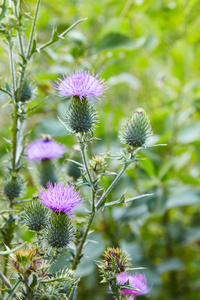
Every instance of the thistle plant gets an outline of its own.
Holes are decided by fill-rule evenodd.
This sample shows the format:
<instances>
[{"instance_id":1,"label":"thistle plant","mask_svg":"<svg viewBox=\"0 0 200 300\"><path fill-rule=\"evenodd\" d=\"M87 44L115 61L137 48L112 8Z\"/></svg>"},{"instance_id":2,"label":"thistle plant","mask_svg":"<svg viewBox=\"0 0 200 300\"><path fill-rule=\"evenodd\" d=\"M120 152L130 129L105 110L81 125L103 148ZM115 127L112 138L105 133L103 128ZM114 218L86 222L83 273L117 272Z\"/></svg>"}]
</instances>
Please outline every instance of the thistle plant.
<instances>
[{"instance_id":1,"label":"thistle plant","mask_svg":"<svg viewBox=\"0 0 200 300\"><path fill-rule=\"evenodd\" d=\"M39 166L38 170L39 174L39 182L41 185L46 187L49 181L53 183L57 182L58 180L56 172L55 166L52 160L58 158L62 157L65 151L65 146L60 144L53 140L52 140L51 136L47 135L44 135L42 140L36 140L27 145L27 146L23 152L27 155L27 159L30 161L39 161Z\"/></svg>"},{"instance_id":2,"label":"thistle plant","mask_svg":"<svg viewBox=\"0 0 200 300\"><path fill-rule=\"evenodd\" d=\"M75 137L79 145L78 151L81 155L82 161L77 162L72 159L70 163L78 164L79 170L78 175L74 176L73 185L68 177L59 182L58 171L55 166L53 160L61 158L66 151L66 146L57 142L48 135L44 135L43 139L32 141L26 145L23 130L28 111L27 103L31 101L34 95L34 88L28 75L27 69L32 57L64 37L70 30L83 20L79 20L59 35L55 29L52 34L52 38L43 45L38 46L35 36L35 32L40 4L40 0L37 1L27 48L25 48L23 31L24 17L23 2L19 0L12 0L10 8L4 0L0 17L1 23L1 30L9 49L9 54L11 77L11 84L5 82L5 88L0 87L0 91L8 96L13 109L12 116L11 159L2 186L3 197L7 204L8 208L3 216L4 224L1 231L5 248L4 255L4 268L1 274L2 282L2 297L7 293L5 300L14 297L18 299L63 299L76 300L79 280L74 273L82 261L83 252L96 215L109 206L117 205L124 200L124 195L120 200L108 201L108 196L130 165L138 161L138 151L148 147L152 131L149 119L144 111L137 110L129 119L119 137L122 145L121 153L112 155L119 160L122 166L120 172L115 174L114 178L105 190L100 179L105 175L114 175L108 168L106 161L106 154L89 157L87 150L89 144L95 140L94 133L95 129L100 121L95 106L95 101L101 100L108 88L106 82L97 75L88 71L76 70L72 73L56 81L54 87L59 96L66 101L66 114L59 120L69 133ZM148 293L145 276L140 274L131 275L127 273L130 263L127 255L118 248L109 248L104 255L104 261L98 264L104 280L109 283L112 296L119 300L125 297L130 300L139 295ZM38 164L38 181L31 199L22 198L25 183L21 176L23 155L25 163ZM35 233L33 241L34 246L27 249L20 243L19 249L13 248L14 232L19 222ZM52 270L54 265L63 253L70 254L67 269L63 268L57 272ZM9 257L12 262L13 269L17 274L17 280L13 288L9 282L7 270ZM77 218L75 207L81 204L80 209L86 215L81 219ZM149 195L145 194L123 201L126 203ZM19 64L14 58L14 53L21 57ZM86 196L83 194L87 188ZM10 14L5 14L8 9ZM24 202L29 202L23 207ZM88 201L90 206L88 212Z\"/></svg>"},{"instance_id":3,"label":"thistle plant","mask_svg":"<svg viewBox=\"0 0 200 300\"><path fill-rule=\"evenodd\" d=\"M152 287L148 290L145 274L136 273L131 275L126 271L135 270L138 268L131 268L131 265L129 257L125 252L118 248L108 248L103 255L104 259L101 261L97 262L102 279L101 283L109 283L109 288L115 299L124 299L133 300L137 296L146 294L150 291Z\"/></svg>"}]
</instances>

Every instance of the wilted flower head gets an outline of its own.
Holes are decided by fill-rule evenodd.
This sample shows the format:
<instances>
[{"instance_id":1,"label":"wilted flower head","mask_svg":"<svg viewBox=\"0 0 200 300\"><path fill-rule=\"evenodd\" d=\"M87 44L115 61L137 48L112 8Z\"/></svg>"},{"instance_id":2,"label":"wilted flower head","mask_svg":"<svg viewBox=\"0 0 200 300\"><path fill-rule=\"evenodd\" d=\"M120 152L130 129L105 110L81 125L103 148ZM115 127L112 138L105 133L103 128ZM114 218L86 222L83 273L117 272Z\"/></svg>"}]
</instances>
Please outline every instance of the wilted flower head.
<instances>
[{"instance_id":1,"label":"wilted flower head","mask_svg":"<svg viewBox=\"0 0 200 300\"><path fill-rule=\"evenodd\" d=\"M136 273L132 275L129 274L125 272L124 273L120 273L117 277L117 280L118 284L126 286L127 284L127 288L121 288L121 294L127 297L128 297L129 300L133 300L137 296L146 294L150 291L152 287L151 287L148 289L145 275L144 274ZM129 288L131 285L132 289ZM133 289L136 288L135 290Z\"/></svg>"},{"instance_id":2,"label":"wilted flower head","mask_svg":"<svg viewBox=\"0 0 200 300\"><path fill-rule=\"evenodd\" d=\"M38 189L41 202L52 210L56 212L62 212L70 216L71 217L74 215L72 211L75 206L76 208L76 206L84 201L80 196L80 191L76 192L73 186L68 184L64 185L64 183L55 183L54 185L48 181L46 190L43 186L39 190Z\"/></svg>"},{"instance_id":3,"label":"wilted flower head","mask_svg":"<svg viewBox=\"0 0 200 300\"><path fill-rule=\"evenodd\" d=\"M19 273L23 275L30 275L31 273L36 271L39 266L40 266L41 262L38 251L38 248L36 247L29 249L20 249L15 252L15 254L10 255L10 257L12 261L14 267L17 271Z\"/></svg>"},{"instance_id":4,"label":"wilted flower head","mask_svg":"<svg viewBox=\"0 0 200 300\"><path fill-rule=\"evenodd\" d=\"M105 172L105 170L107 166L105 159L105 156L95 155L97 156L94 156L92 160L90 162L90 167L93 171L93 172L97 174L101 172Z\"/></svg>"},{"instance_id":5,"label":"wilted flower head","mask_svg":"<svg viewBox=\"0 0 200 300\"><path fill-rule=\"evenodd\" d=\"M49 159L49 160L57 158L62 157L65 151L65 146L51 139L51 137L47 135L45 135L43 139L39 140L36 140L27 145L24 152L27 156L30 161L39 161L47 159Z\"/></svg>"},{"instance_id":6,"label":"wilted flower head","mask_svg":"<svg viewBox=\"0 0 200 300\"><path fill-rule=\"evenodd\" d=\"M63 75L63 80L59 79L56 83L55 88L59 91L59 95L62 97L67 98L71 97L71 96L79 98L82 102L83 97L90 101L94 99L99 99L99 98L107 88L103 79L97 79L98 75L90 75L88 71L83 72L85 71L80 70L75 72L68 76L67 74Z\"/></svg>"}]
</instances>

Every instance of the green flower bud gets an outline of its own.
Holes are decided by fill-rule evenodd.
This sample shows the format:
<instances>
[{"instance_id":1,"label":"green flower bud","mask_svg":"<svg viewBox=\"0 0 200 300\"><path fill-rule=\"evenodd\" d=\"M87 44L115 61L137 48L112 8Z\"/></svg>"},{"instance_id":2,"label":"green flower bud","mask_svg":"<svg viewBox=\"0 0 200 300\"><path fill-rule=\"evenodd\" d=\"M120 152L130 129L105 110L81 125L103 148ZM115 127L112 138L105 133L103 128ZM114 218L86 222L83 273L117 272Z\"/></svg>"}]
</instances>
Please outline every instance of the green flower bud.
<instances>
[{"instance_id":1,"label":"green flower bud","mask_svg":"<svg viewBox=\"0 0 200 300\"><path fill-rule=\"evenodd\" d=\"M27 225L29 229L37 232L41 231L45 226L48 218L48 209L45 207L43 205L40 201L36 199L37 200L32 201L27 207L23 216L22 217L22 221Z\"/></svg>"},{"instance_id":2,"label":"green flower bud","mask_svg":"<svg viewBox=\"0 0 200 300\"><path fill-rule=\"evenodd\" d=\"M46 187L47 182L49 182L54 183L58 181L57 176L55 171L55 167L53 162L49 159L44 159L43 161L42 159L39 168L39 181L42 186Z\"/></svg>"},{"instance_id":3,"label":"green flower bud","mask_svg":"<svg viewBox=\"0 0 200 300\"><path fill-rule=\"evenodd\" d=\"M69 131L75 134L76 133L91 133L97 121L97 115L91 103L85 98L84 97L81 101L78 97L73 97L69 105L67 113L65 117L65 122L67 127Z\"/></svg>"},{"instance_id":4,"label":"green flower bud","mask_svg":"<svg viewBox=\"0 0 200 300\"><path fill-rule=\"evenodd\" d=\"M19 197L22 191L24 186L24 182L20 176L16 174L14 175L9 175L9 176L3 183L3 194L11 201L12 201L16 198Z\"/></svg>"},{"instance_id":5,"label":"green flower bud","mask_svg":"<svg viewBox=\"0 0 200 300\"><path fill-rule=\"evenodd\" d=\"M52 212L50 216L47 224L45 228L45 237L49 245L54 248L62 248L67 246L70 242L73 236L74 236L74 232L72 224L70 219L68 215L61 212L61 213Z\"/></svg>"},{"instance_id":6,"label":"green flower bud","mask_svg":"<svg viewBox=\"0 0 200 300\"><path fill-rule=\"evenodd\" d=\"M32 86L26 78L23 82L21 90L21 94L20 99L21 102L25 102L29 100L33 97L34 93L34 90Z\"/></svg>"},{"instance_id":7,"label":"green flower bud","mask_svg":"<svg viewBox=\"0 0 200 300\"><path fill-rule=\"evenodd\" d=\"M133 115L130 120L126 123L124 130L121 134L120 137L122 144L124 144L128 145L132 147L137 147L148 146L150 138L152 134L152 130L150 122L148 117L147 116L144 111L141 111L137 110Z\"/></svg>"}]
</instances>

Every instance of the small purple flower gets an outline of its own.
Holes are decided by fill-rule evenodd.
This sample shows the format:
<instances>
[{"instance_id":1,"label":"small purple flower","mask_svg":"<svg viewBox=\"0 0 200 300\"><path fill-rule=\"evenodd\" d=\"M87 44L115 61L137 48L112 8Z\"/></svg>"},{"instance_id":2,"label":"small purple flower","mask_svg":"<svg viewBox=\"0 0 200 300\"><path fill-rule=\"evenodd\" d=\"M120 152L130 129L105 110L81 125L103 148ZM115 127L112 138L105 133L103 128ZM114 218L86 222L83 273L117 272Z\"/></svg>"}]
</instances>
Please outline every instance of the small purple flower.
<instances>
[{"instance_id":1,"label":"small purple flower","mask_svg":"<svg viewBox=\"0 0 200 300\"><path fill-rule=\"evenodd\" d=\"M73 208L84 201L85 200L80 197L80 191L76 192L73 186L68 184L64 185L64 183L54 183L54 185L48 181L46 190L43 186L39 189L38 190L41 202L52 210L56 212L62 212L69 215L71 217L75 216L74 215L72 211Z\"/></svg>"},{"instance_id":2,"label":"small purple flower","mask_svg":"<svg viewBox=\"0 0 200 300\"><path fill-rule=\"evenodd\" d=\"M85 98L90 101L94 99L99 99L99 98L107 88L103 79L97 79L98 75L94 75L94 72L92 76L91 76L88 71L82 72L84 71L77 71L68 76L67 74L63 75L64 80L58 79L54 87L58 90L61 97L68 98L71 96L78 97L81 101L84 97Z\"/></svg>"},{"instance_id":3,"label":"small purple flower","mask_svg":"<svg viewBox=\"0 0 200 300\"><path fill-rule=\"evenodd\" d=\"M27 156L28 160L33 161L39 161L47 159L49 159L49 160L57 158L62 157L62 156L66 150L65 151L65 146L51 139L44 139L40 140L36 140L27 145L24 152Z\"/></svg>"},{"instance_id":4,"label":"small purple flower","mask_svg":"<svg viewBox=\"0 0 200 300\"><path fill-rule=\"evenodd\" d=\"M120 273L117 277L117 280L120 285L124 285L125 283L129 282L129 285L133 286L132 287L137 289L138 290L126 289L121 289L121 294L127 297L128 297L129 300L133 300L137 296L146 294L151 290L152 286L148 289L145 275L144 274L136 273L132 275L125 272L124 273Z\"/></svg>"}]
</instances>

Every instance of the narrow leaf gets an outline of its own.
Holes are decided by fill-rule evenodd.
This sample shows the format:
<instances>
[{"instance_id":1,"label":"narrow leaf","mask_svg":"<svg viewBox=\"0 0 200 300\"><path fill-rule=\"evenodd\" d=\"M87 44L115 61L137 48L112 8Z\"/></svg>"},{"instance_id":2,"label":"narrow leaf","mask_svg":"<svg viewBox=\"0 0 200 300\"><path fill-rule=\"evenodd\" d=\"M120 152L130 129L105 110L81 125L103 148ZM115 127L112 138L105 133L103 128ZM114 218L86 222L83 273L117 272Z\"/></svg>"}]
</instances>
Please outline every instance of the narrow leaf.
<instances>
[{"instance_id":1,"label":"narrow leaf","mask_svg":"<svg viewBox=\"0 0 200 300\"><path fill-rule=\"evenodd\" d=\"M0 22L5 16L7 8L6 5L6 0L4 0L3 4L1 5L0 6L2 10L0 16Z\"/></svg>"},{"instance_id":2,"label":"narrow leaf","mask_svg":"<svg viewBox=\"0 0 200 300\"><path fill-rule=\"evenodd\" d=\"M126 203L128 203L135 200L145 197L151 196L154 194L143 194L132 198L130 198L124 201Z\"/></svg>"},{"instance_id":3,"label":"narrow leaf","mask_svg":"<svg viewBox=\"0 0 200 300\"><path fill-rule=\"evenodd\" d=\"M0 255L8 255L14 252L25 245L27 243L22 243L24 244L21 244L18 246L12 249L9 249L5 244L5 246L7 250L8 251L0 251Z\"/></svg>"}]
</instances>

